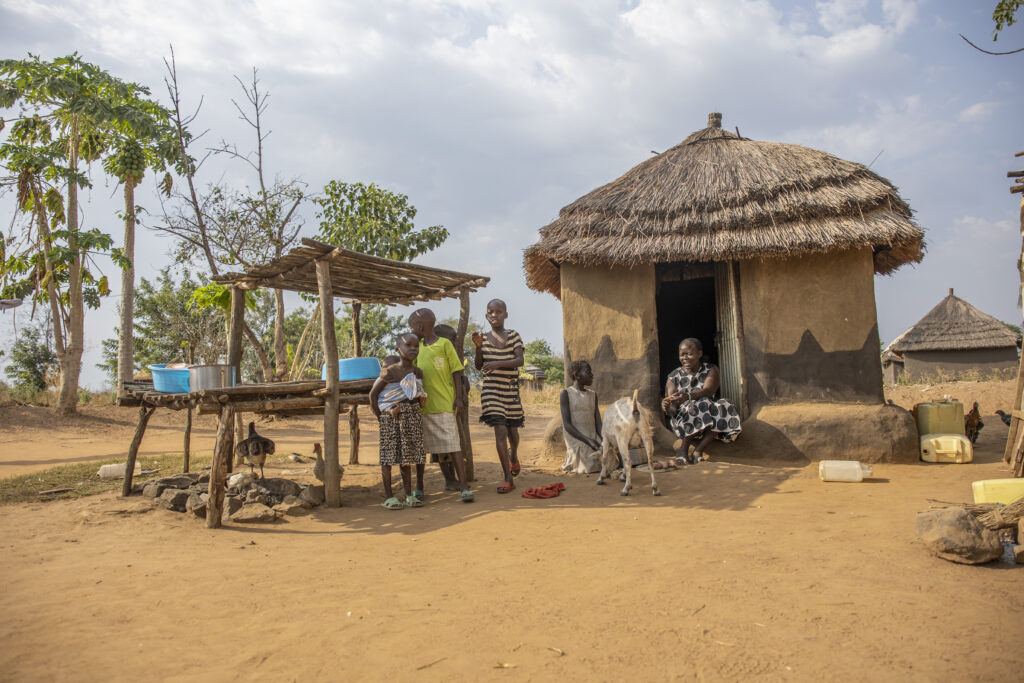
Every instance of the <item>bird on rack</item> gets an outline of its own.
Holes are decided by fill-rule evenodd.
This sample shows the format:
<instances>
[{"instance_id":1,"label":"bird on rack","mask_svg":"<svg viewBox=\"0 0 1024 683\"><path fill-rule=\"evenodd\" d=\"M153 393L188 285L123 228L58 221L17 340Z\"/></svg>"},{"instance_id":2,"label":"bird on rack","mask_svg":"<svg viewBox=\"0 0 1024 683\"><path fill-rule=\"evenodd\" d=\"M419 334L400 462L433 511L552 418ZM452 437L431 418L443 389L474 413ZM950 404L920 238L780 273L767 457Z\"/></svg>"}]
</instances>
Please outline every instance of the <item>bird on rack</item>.
<instances>
[{"instance_id":1,"label":"bird on rack","mask_svg":"<svg viewBox=\"0 0 1024 683\"><path fill-rule=\"evenodd\" d=\"M249 422L249 436L236 445L235 452L239 459L243 459L249 463L252 473L257 465L260 469L260 480L264 479L263 467L265 463L267 455L272 455L275 451L275 445L273 441L260 435L256 432L254 422Z\"/></svg>"},{"instance_id":2,"label":"bird on rack","mask_svg":"<svg viewBox=\"0 0 1024 683\"><path fill-rule=\"evenodd\" d=\"M1008 426L1010 426L1012 415L1001 410L994 411L999 415L1000 419Z\"/></svg>"}]
</instances>

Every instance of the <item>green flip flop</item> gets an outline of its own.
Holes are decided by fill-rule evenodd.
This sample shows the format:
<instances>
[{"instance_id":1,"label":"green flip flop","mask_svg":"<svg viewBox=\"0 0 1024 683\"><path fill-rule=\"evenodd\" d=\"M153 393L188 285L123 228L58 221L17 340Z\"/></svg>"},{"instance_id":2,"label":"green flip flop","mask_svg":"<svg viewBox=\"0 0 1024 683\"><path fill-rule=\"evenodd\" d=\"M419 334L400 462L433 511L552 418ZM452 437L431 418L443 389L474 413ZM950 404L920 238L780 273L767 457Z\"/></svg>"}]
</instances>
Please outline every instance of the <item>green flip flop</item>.
<instances>
[{"instance_id":1,"label":"green flip flop","mask_svg":"<svg viewBox=\"0 0 1024 683\"><path fill-rule=\"evenodd\" d=\"M418 498L413 494L410 494L406 499L404 504L406 507L415 508L422 507L424 504L422 500Z\"/></svg>"},{"instance_id":2,"label":"green flip flop","mask_svg":"<svg viewBox=\"0 0 1024 683\"><path fill-rule=\"evenodd\" d=\"M474 502L475 498L474 493L470 490L462 490L460 497L463 503L469 503Z\"/></svg>"},{"instance_id":3,"label":"green flip flop","mask_svg":"<svg viewBox=\"0 0 1024 683\"><path fill-rule=\"evenodd\" d=\"M414 489L411 495L422 501L424 500L424 493L422 490L416 489Z\"/></svg>"},{"instance_id":4,"label":"green flip flop","mask_svg":"<svg viewBox=\"0 0 1024 683\"><path fill-rule=\"evenodd\" d=\"M389 510L401 510L404 506L400 500L396 497L391 497L381 503L381 506Z\"/></svg>"}]
</instances>

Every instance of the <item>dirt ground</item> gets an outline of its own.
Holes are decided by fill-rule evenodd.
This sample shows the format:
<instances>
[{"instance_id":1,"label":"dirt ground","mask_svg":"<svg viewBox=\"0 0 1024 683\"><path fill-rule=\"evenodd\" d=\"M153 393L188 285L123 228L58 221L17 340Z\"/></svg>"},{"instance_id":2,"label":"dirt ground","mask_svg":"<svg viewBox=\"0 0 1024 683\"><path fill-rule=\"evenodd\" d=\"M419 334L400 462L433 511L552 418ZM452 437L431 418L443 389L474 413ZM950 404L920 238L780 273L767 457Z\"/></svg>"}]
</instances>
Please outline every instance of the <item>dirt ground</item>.
<instances>
[{"instance_id":1,"label":"dirt ground","mask_svg":"<svg viewBox=\"0 0 1024 683\"><path fill-rule=\"evenodd\" d=\"M648 476L637 472L631 497L619 497L618 486L595 487L595 476L562 476L556 463L536 462L544 427L555 409L530 406L521 449L526 467L512 496L495 493L500 471L487 429L474 426L478 502L466 505L441 489L437 466L429 466L425 508L384 511L372 420L363 423L363 464L346 468L342 507L263 526L228 525L212 532L200 520L108 494L67 501L3 506L0 533L0 679L5 680L411 680L844 680L1019 680L1024 662L1024 568L998 563L972 568L938 560L925 551L913 534L914 515L932 500L970 501L972 480L1009 476L1001 458L1007 430L993 410L1012 406L1013 382L897 387L888 396L903 406L949 394L968 403L978 400L985 420L972 465L876 465L874 478L861 484L822 483L814 467L728 457L728 446L712 451L712 461L658 476L662 497L650 496ZM0 477L63 463L123 456L134 428L135 410L87 405L79 417L58 422L47 408L0 407ZM261 432L277 441L278 452L309 453L323 426L313 419L264 423ZM141 455L181 451L181 415L158 410L143 442ZM522 489L563 480L567 491L551 500L523 499ZM214 421L204 418L195 428L193 445L199 452L212 448ZM267 473L309 481L311 465L288 464Z\"/></svg>"}]
</instances>

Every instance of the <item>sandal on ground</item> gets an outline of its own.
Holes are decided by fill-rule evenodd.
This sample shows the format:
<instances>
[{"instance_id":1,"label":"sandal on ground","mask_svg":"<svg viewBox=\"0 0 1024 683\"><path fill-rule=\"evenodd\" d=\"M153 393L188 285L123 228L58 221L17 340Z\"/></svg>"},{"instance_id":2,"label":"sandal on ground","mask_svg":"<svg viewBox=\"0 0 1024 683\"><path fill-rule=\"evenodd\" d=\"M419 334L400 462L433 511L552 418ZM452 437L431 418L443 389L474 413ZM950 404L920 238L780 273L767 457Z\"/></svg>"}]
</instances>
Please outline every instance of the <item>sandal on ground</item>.
<instances>
[{"instance_id":1,"label":"sandal on ground","mask_svg":"<svg viewBox=\"0 0 1024 683\"><path fill-rule=\"evenodd\" d=\"M559 493L565 490L565 486L562 482L558 482L551 484L544 487L543 488L558 492Z\"/></svg>"},{"instance_id":2,"label":"sandal on ground","mask_svg":"<svg viewBox=\"0 0 1024 683\"><path fill-rule=\"evenodd\" d=\"M417 489L413 490L413 491L411 495L415 497L421 501L421 503L424 499L424 492L421 490Z\"/></svg>"},{"instance_id":3,"label":"sandal on ground","mask_svg":"<svg viewBox=\"0 0 1024 683\"><path fill-rule=\"evenodd\" d=\"M543 486L542 488L531 488L526 490L522 495L523 498L548 499L558 496L558 491L552 490Z\"/></svg>"},{"instance_id":4,"label":"sandal on ground","mask_svg":"<svg viewBox=\"0 0 1024 683\"><path fill-rule=\"evenodd\" d=\"M467 489L462 491L460 497L463 503L470 503L475 501L475 497L472 491Z\"/></svg>"},{"instance_id":5,"label":"sandal on ground","mask_svg":"<svg viewBox=\"0 0 1024 683\"><path fill-rule=\"evenodd\" d=\"M409 494L411 495L407 496L404 505L407 507L413 508L422 507L424 504L422 500L418 498L413 494Z\"/></svg>"},{"instance_id":6,"label":"sandal on ground","mask_svg":"<svg viewBox=\"0 0 1024 683\"><path fill-rule=\"evenodd\" d=\"M389 510L398 510L403 509L404 506L400 500L396 497L391 497L381 503L382 507Z\"/></svg>"},{"instance_id":7,"label":"sandal on ground","mask_svg":"<svg viewBox=\"0 0 1024 683\"><path fill-rule=\"evenodd\" d=\"M497 488L497 492L501 494L506 494L515 488L514 484L510 481L500 483Z\"/></svg>"},{"instance_id":8,"label":"sandal on ground","mask_svg":"<svg viewBox=\"0 0 1024 683\"><path fill-rule=\"evenodd\" d=\"M510 471L513 476L518 476L521 471L521 463L517 461L510 464Z\"/></svg>"}]
</instances>

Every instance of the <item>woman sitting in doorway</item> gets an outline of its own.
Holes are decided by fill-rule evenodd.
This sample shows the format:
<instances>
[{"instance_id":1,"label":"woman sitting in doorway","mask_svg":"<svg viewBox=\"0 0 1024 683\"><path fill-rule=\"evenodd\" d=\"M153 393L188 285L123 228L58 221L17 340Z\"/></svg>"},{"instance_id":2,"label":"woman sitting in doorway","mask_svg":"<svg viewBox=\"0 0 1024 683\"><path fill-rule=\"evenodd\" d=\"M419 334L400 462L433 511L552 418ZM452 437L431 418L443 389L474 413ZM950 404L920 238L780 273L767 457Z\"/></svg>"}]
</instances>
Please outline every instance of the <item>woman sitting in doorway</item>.
<instances>
[{"instance_id":1,"label":"woman sitting in doorway","mask_svg":"<svg viewBox=\"0 0 1024 683\"><path fill-rule=\"evenodd\" d=\"M697 338L686 338L679 344L679 358L681 366L668 375L662 407L668 417L671 429L683 441L676 453L676 463L681 464L695 464L708 457L703 451L713 437L730 443L739 436L741 429L738 411L727 399L715 399L720 383L718 368L710 363L702 362L703 346ZM689 455L689 446L697 440L692 456Z\"/></svg>"}]
</instances>

